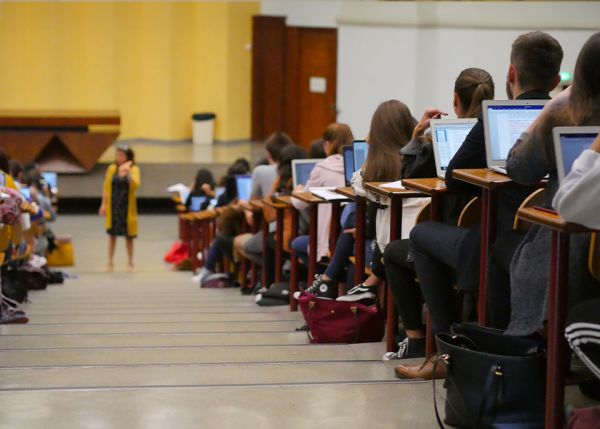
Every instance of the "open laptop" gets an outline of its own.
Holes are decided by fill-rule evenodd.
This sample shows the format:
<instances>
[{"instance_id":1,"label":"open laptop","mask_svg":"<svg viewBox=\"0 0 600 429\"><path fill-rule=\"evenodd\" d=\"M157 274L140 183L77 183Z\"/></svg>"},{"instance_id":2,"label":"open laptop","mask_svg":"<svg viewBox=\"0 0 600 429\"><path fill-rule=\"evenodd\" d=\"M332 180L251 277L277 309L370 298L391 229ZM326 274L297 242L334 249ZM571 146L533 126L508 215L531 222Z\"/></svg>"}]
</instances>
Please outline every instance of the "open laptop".
<instances>
[{"instance_id":1,"label":"open laptop","mask_svg":"<svg viewBox=\"0 0 600 429\"><path fill-rule=\"evenodd\" d=\"M548 100L506 100L502 101L492 100L485 100L482 107L483 113L487 164L490 169L501 173L506 174L506 161L510 150L520 136L539 115Z\"/></svg>"},{"instance_id":2,"label":"open laptop","mask_svg":"<svg viewBox=\"0 0 600 429\"><path fill-rule=\"evenodd\" d=\"M440 178L445 178L446 171L450 162L465 140L471 130L477 122L477 118L466 118L462 119L432 119L430 123L431 127L433 148L437 175Z\"/></svg>"},{"instance_id":3,"label":"open laptop","mask_svg":"<svg viewBox=\"0 0 600 429\"><path fill-rule=\"evenodd\" d=\"M190 209L189 207L190 212L198 212L202 210L202 206L206 201L207 197L205 196L193 196L192 198L191 196Z\"/></svg>"},{"instance_id":4,"label":"open laptop","mask_svg":"<svg viewBox=\"0 0 600 429\"><path fill-rule=\"evenodd\" d=\"M367 158L369 147L367 142L363 140L357 140L353 142L353 155L354 171L359 171L362 167Z\"/></svg>"},{"instance_id":5,"label":"open laptop","mask_svg":"<svg viewBox=\"0 0 600 429\"><path fill-rule=\"evenodd\" d=\"M292 161L292 173L293 185L294 189L297 185L305 185L307 182L313 169L318 162L322 161L322 159L297 159Z\"/></svg>"},{"instance_id":6,"label":"open laptop","mask_svg":"<svg viewBox=\"0 0 600 429\"><path fill-rule=\"evenodd\" d=\"M251 185L251 175L236 175L235 177L236 183L236 187L238 199L244 201L250 201L252 183Z\"/></svg>"},{"instance_id":7,"label":"open laptop","mask_svg":"<svg viewBox=\"0 0 600 429\"><path fill-rule=\"evenodd\" d=\"M354 171L355 171L354 166L354 162L353 145L346 145L342 147L343 152L344 172L345 182L346 186L351 186L351 182Z\"/></svg>"},{"instance_id":8,"label":"open laptop","mask_svg":"<svg viewBox=\"0 0 600 429\"><path fill-rule=\"evenodd\" d=\"M58 177L57 173L53 172L42 172L41 174L43 179L48 185L52 193L55 194L58 192Z\"/></svg>"},{"instance_id":9,"label":"open laptop","mask_svg":"<svg viewBox=\"0 0 600 429\"><path fill-rule=\"evenodd\" d=\"M570 172L574 162L584 150L589 149L591 145L600 132L600 127L555 127L553 130L553 135L556 163L559 183L562 183L564 179Z\"/></svg>"}]
</instances>

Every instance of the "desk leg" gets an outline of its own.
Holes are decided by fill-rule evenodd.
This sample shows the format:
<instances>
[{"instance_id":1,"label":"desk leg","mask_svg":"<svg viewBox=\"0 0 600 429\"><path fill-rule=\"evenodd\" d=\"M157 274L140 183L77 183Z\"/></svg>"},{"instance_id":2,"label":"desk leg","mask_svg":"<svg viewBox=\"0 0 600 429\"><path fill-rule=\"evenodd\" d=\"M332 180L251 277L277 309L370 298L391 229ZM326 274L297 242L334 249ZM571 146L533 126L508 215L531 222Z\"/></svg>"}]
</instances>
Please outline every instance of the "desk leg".
<instances>
[{"instance_id":1,"label":"desk leg","mask_svg":"<svg viewBox=\"0 0 600 429\"><path fill-rule=\"evenodd\" d=\"M291 248L290 255L290 260L291 264L290 269L290 310L295 312L298 308L298 304L297 300L293 298L294 293L298 290L298 260L295 251ZM291 240L297 237L298 233L298 218L299 214L298 210L292 207L291 210L291 229L292 227L291 236Z\"/></svg>"},{"instance_id":2,"label":"desk leg","mask_svg":"<svg viewBox=\"0 0 600 429\"><path fill-rule=\"evenodd\" d=\"M569 236L556 230L551 232L551 249L550 272L548 300L548 356L546 380L545 429L559 429L563 427L562 423L564 412L565 361L567 345L564 333L565 329L567 306L568 264L569 256Z\"/></svg>"},{"instance_id":3,"label":"desk leg","mask_svg":"<svg viewBox=\"0 0 600 429\"><path fill-rule=\"evenodd\" d=\"M442 201L439 194L435 193L432 193L431 197L430 210L430 217L431 221L441 221L442 219Z\"/></svg>"},{"instance_id":4,"label":"desk leg","mask_svg":"<svg viewBox=\"0 0 600 429\"><path fill-rule=\"evenodd\" d=\"M432 324L430 312L427 307L426 312L426 356L430 356L432 354L436 352L436 348L434 336L432 330ZM433 193L431 196L430 215L430 219L433 221L442 221L442 202L439 194Z\"/></svg>"},{"instance_id":5,"label":"desk leg","mask_svg":"<svg viewBox=\"0 0 600 429\"><path fill-rule=\"evenodd\" d=\"M190 255L192 270L194 272L199 268L198 258L199 239L200 229L199 223L196 219L191 222L191 238Z\"/></svg>"},{"instance_id":6,"label":"desk leg","mask_svg":"<svg viewBox=\"0 0 600 429\"><path fill-rule=\"evenodd\" d=\"M280 282L282 277L283 253L283 217L284 213L283 209L276 209L276 232L275 241L276 245L275 252L275 269L274 278L275 282Z\"/></svg>"},{"instance_id":7,"label":"desk leg","mask_svg":"<svg viewBox=\"0 0 600 429\"><path fill-rule=\"evenodd\" d=\"M397 345L395 339L398 329L398 316L389 282L387 282L386 296L386 316L387 320L386 341L386 348L388 352L393 352L397 350ZM402 199L398 198L391 198L390 229L390 242L401 238L402 230Z\"/></svg>"},{"instance_id":8,"label":"desk leg","mask_svg":"<svg viewBox=\"0 0 600 429\"><path fill-rule=\"evenodd\" d=\"M356 197L356 205L355 238L355 249L354 253L355 257L354 276L354 285L357 285L361 283L364 277L365 265L365 232L366 202L366 198Z\"/></svg>"},{"instance_id":9,"label":"desk leg","mask_svg":"<svg viewBox=\"0 0 600 429\"><path fill-rule=\"evenodd\" d=\"M318 204L310 204L309 207L309 237L308 260L308 274L307 283L309 286L312 282L316 273L317 257L317 246L318 224Z\"/></svg>"},{"instance_id":10,"label":"desk leg","mask_svg":"<svg viewBox=\"0 0 600 429\"><path fill-rule=\"evenodd\" d=\"M262 221L261 231L263 247L262 259L261 276L261 286L267 288L271 286L267 284L267 269L266 271L267 263L266 264L267 256L267 236L269 232L269 224L264 218Z\"/></svg>"},{"instance_id":11,"label":"desk leg","mask_svg":"<svg viewBox=\"0 0 600 429\"><path fill-rule=\"evenodd\" d=\"M333 201L331 204L331 212L330 225L329 244L330 256L332 256L335 250L335 247L341 231L340 221L341 211L341 203L338 201Z\"/></svg>"},{"instance_id":12,"label":"desk leg","mask_svg":"<svg viewBox=\"0 0 600 429\"><path fill-rule=\"evenodd\" d=\"M478 304L478 320L480 326L487 326L487 277L488 259L491 251L491 247L495 239L496 192L488 189L482 189L482 210L481 233L480 266L480 278Z\"/></svg>"}]
</instances>

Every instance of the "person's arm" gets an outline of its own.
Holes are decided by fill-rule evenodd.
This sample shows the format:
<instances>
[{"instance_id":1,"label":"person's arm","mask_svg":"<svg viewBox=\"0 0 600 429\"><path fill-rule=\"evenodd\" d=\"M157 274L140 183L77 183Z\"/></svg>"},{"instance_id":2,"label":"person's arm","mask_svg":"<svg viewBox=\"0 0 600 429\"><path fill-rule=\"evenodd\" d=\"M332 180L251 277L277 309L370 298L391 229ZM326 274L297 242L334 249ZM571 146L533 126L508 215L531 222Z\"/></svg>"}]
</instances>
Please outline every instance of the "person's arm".
<instances>
[{"instance_id":1,"label":"person's arm","mask_svg":"<svg viewBox=\"0 0 600 429\"><path fill-rule=\"evenodd\" d=\"M487 164L485 151L484 128L482 119L479 119L467 136L465 140L449 163L445 176L445 182L448 189L453 192L476 195L481 191L476 187L453 177L453 171L456 169L464 169L485 168Z\"/></svg>"},{"instance_id":2,"label":"person's arm","mask_svg":"<svg viewBox=\"0 0 600 429\"><path fill-rule=\"evenodd\" d=\"M556 194L553 201L553 205L560 215L567 221L584 225L591 228L600 229L600 216L597 215L600 211L600 137L598 137L590 150L585 150L574 163L571 171L562 184Z\"/></svg>"},{"instance_id":3,"label":"person's arm","mask_svg":"<svg viewBox=\"0 0 600 429\"><path fill-rule=\"evenodd\" d=\"M100 216L104 216L106 213L106 205L108 196L111 191L111 181L116 169L114 165L110 165L107 169L106 172L103 187L102 200L101 205L98 212Z\"/></svg>"},{"instance_id":4,"label":"person's arm","mask_svg":"<svg viewBox=\"0 0 600 429\"><path fill-rule=\"evenodd\" d=\"M444 116L448 114L438 109L430 108L426 109L421 119L414 128L411 140L414 141L419 139L430 126L431 119L439 119Z\"/></svg>"},{"instance_id":5,"label":"person's arm","mask_svg":"<svg viewBox=\"0 0 600 429\"><path fill-rule=\"evenodd\" d=\"M138 189L141 184L141 180L140 169L135 165L134 165L129 168L128 177L127 175L130 185L130 190L134 192Z\"/></svg>"},{"instance_id":6,"label":"person's arm","mask_svg":"<svg viewBox=\"0 0 600 429\"><path fill-rule=\"evenodd\" d=\"M569 124L570 113L568 107L568 92L566 96L562 94L548 103L537 118L523 134L519 137L509 153L506 165L508 176L517 183L529 186L535 185L555 168L555 158L552 135L552 129L556 126Z\"/></svg>"}]
</instances>

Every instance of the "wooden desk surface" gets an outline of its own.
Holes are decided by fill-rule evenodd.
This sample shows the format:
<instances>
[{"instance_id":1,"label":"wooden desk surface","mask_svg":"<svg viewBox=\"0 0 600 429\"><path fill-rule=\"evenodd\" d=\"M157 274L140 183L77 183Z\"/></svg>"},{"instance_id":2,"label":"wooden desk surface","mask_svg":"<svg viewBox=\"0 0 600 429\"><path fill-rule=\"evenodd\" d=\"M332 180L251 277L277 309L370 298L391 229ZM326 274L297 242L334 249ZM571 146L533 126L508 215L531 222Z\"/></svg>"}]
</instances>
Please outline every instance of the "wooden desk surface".
<instances>
[{"instance_id":1,"label":"wooden desk surface","mask_svg":"<svg viewBox=\"0 0 600 429\"><path fill-rule=\"evenodd\" d=\"M73 110L0 110L0 127L60 127L77 126L100 125L119 125L121 121L119 111L113 111Z\"/></svg>"},{"instance_id":2,"label":"wooden desk surface","mask_svg":"<svg viewBox=\"0 0 600 429\"><path fill-rule=\"evenodd\" d=\"M263 209L264 208L264 204L263 200L260 200L257 199L249 201L249 204L253 211L258 211Z\"/></svg>"},{"instance_id":3,"label":"wooden desk surface","mask_svg":"<svg viewBox=\"0 0 600 429\"><path fill-rule=\"evenodd\" d=\"M365 184L365 189L376 194L386 197L407 198L418 197L422 197L427 196L421 192L410 189L389 188L384 186L381 186L388 182L371 182Z\"/></svg>"},{"instance_id":4,"label":"wooden desk surface","mask_svg":"<svg viewBox=\"0 0 600 429\"><path fill-rule=\"evenodd\" d=\"M360 197L356 195L354 189L351 187L341 187L335 189L335 192L348 198L352 200L355 200L362 197Z\"/></svg>"},{"instance_id":5,"label":"wooden desk surface","mask_svg":"<svg viewBox=\"0 0 600 429\"><path fill-rule=\"evenodd\" d=\"M262 201L264 205L268 206L275 209L284 209L289 208L290 204L288 204L278 201L277 197L267 197L269 198L264 198Z\"/></svg>"},{"instance_id":6,"label":"wooden desk surface","mask_svg":"<svg viewBox=\"0 0 600 429\"><path fill-rule=\"evenodd\" d=\"M284 196L279 196L275 197L275 200L279 203L284 204L289 207L293 206L292 205L291 199L292 197L288 195Z\"/></svg>"},{"instance_id":7,"label":"wooden desk surface","mask_svg":"<svg viewBox=\"0 0 600 429\"><path fill-rule=\"evenodd\" d=\"M557 231L569 233L573 233L594 232L590 229L581 225L566 222L557 214L551 213L530 207L528 208L522 208L518 210L518 217L526 221L536 224L542 225Z\"/></svg>"},{"instance_id":8,"label":"wooden desk surface","mask_svg":"<svg viewBox=\"0 0 600 429\"><path fill-rule=\"evenodd\" d=\"M293 192L292 195L295 198L299 199L299 200L309 204L317 204L328 203L328 201L316 196L309 192Z\"/></svg>"},{"instance_id":9,"label":"wooden desk surface","mask_svg":"<svg viewBox=\"0 0 600 429\"><path fill-rule=\"evenodd\" d=\"M405 187L411 189L415 190L429 194L434 194L447 193L448 191L444 180L439 178L421 178L417 179L404 179L402 182Z\"/></svg>"},{"instance_id":10,"label":"wooden desk surface","mask_svg":"<svg viewBox=\"0 0 600 429\"><path fill-rule=\"evenodd\" d=\"M508 185L514 182L507 176L493 171L486 168L481 169L458 169L453 171L453 177L462 181L487 189L494 189L504 185Z\"/></svg>"}]
</instances>

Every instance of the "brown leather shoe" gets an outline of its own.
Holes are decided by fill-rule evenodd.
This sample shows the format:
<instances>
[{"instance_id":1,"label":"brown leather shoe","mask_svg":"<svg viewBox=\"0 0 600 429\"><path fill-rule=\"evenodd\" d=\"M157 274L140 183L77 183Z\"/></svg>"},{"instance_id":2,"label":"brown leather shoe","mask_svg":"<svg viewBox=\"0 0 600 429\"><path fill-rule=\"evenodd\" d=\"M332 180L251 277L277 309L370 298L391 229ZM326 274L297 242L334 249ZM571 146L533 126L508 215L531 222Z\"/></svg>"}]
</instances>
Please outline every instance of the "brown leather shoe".
<instances>
[{"instance_id":1,"label":"brown leather shoe","mask_svg":"<svg viewBox=\"0 0 600 429\"><path fill-rule=\"evenodd\" d=\"M434 355L421 364L419 365L398 365L394 370L396 376L403 379L418 379L431 380L433 377L434 364L438 356ZM445 379L446 375L446 365L441 361L437 366L436 371L436 379Z\"/></svg>"}]
</instances>

